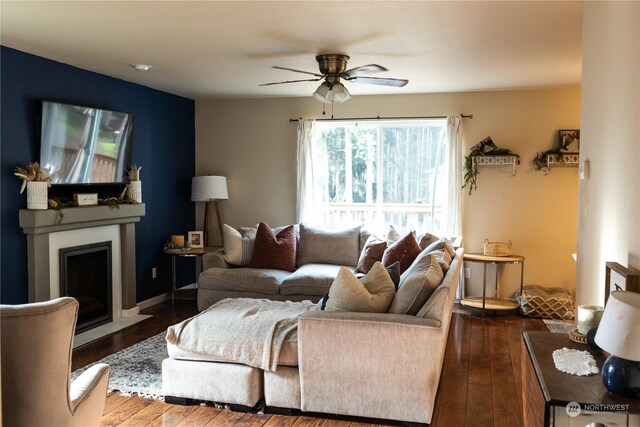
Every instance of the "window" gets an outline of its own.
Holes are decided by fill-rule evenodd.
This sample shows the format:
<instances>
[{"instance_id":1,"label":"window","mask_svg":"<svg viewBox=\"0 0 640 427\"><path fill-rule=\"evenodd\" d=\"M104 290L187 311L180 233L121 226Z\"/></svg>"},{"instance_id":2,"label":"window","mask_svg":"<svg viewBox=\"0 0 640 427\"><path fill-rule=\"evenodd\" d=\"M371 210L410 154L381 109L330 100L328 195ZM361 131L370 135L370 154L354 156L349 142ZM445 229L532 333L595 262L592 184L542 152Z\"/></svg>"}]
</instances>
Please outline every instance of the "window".
<instances>
[{"instance_id":1,"label":"window","mask_svg":"<svg viewBox=\"0 0 640 427\"><path fill-rule=\"evenodd\" d=\"M447 201L446 141L447 121L439 119L401 122L397 121L358 122L316 122L312 145L314 169L314 185L318 193L318 220L329 226L337 227L362 224L375 230L383 230L390 224L405 232L412 230L442 232Z\"/></svg>"}]
</instances>

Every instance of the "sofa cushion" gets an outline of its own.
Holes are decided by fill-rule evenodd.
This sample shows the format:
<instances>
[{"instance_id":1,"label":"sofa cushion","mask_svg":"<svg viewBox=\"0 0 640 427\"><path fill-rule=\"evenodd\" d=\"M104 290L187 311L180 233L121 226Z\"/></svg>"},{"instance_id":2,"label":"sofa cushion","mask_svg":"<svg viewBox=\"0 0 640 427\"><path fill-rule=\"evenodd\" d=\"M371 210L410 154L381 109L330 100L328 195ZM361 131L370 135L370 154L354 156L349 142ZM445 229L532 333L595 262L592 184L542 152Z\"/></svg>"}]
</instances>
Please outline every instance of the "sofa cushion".
<instances>
[{"instance_id":1,"label":"sofa cushion","mask_svg":"<svg viewBox=\"0 0 640 427\"><path fill-rule=\"evenodd\" d=\"M245 228L237 230L227 224L223 224L223 234L224 256L227 263L238 266L248 266L251 260L257 229L255 228Z\"/></svg>"},{"instance_id":2,"label":"sofa cushion","mask_svg":"<svg viewBox=\"0 0 640 427\"><path fill-rule=\"evenodd\" d=\"M301 266L306 264L315 263L333 264L345 266L356 266L358 261L359 251L359 244L360 226L346 229L334 229L310 227L304 224L300 224L300 234L298 251L297 256L297 265Z\"/></svg>"},{"instance_id":3,"label":"sofa cushion","mask_svg":"<svg viewBox=\"0 0 640 427\"><path fill-rule=\"evenodd\" d=\"M448 270L452 261L452 257L447 250L443 248L444 249L439 249L434 251L428 252L436 257L436 259L445 275Z\"/></svg>"},{"instance_id":4,"label":"sofa cushion","mask_svg":"<svg viewBox=\"0 0 640 427\"><path fill-rule=\"evenodd\" d=\"M378 261L365 276L358 280L353 273L347 267L341 267L336 278L331 286L325 308L326 311L342 311L373 312L382 313L387 311L395 294L395 287L385 267Z\"/></svg>"},{"instance_id":5,"label":"sofa cushion","mask_svg":"<svg viewBox=\"0 0 640 427\"><path fill-rule=\"evenodd\" d=\"M233 268L220 268L214 267L203 272L199 275L197 287L207 289L233 291L242 291L274 295L279 293L280 285L291 273L287 271L271 269L257 269L245 267Z\"/></svg>"},{"instance_id":6,"label":"sofa cushion","mask_svg":"<svg viewBox=\"0 0 640 427\"><path fill-rule=\"evenodd\" d=\"M301 266L284 280L280 288L280 294L285 295L301 295L320 296L325 294L331 286L338 273L340 266L332 264L323 264L314 263Z\"/></svg>"},{"instance_id":7,"label":"sofa cushion","mask_svg":"<svg viewBox=\"0 0 640 427\"><path fill-rule=\"evenodd\" d=\"M385 266L388 266L399 260L400 264L401 272L406 271L411 265L421 251L413 233L409 233L401 239L394 243L385 250L383 255L382 262Z\"/></svg>"},{"instance_id":8,"label":"sofa cushion","mask_svg":"<svg viewBox=\"0 0 640 427\"><path fill-rule=\"evenodd\" d=\"M425 249L431 244L439 240L439 237L438 237L428 232L418 238L418 242L421 249Z\"/></svg>"},{"instance_id":9,"label":"sofa cushion","mask_svg":"<svg viewBox=\"0 0 640 427\"><path fill-rule=\"evenodd\" d=\"M356 270L363 273L367 273L371 268L375 262L382 261L383 254L387 248L387 242L378 238L373 235L370 235L362 250L358 261Z\"/></svg>"},{"instance_id":10,"label":"sofa cushion","mask_svg":"<svg viewBox=\"0 0 640 427\"><path fill-rule=\"evenodd\" d=\"M426 252L431 252L435 250L443 249L447 251L451 257L451 258L455 257L455 249L452 244L448 239L444 238L440 238L427 246L424 250Z\"/></svg>"},{"instance_id":11,"label":"sofa cushion","mask_svg":"<svg viewBox=\"0 0 640 427\"><path fill-rule=\"evenodd\" d=\"M443 272L435 256L426 252L424 250L407 271L402 274L399 287L388 313L415 315L442 281L444 276Z\"/></svg>"},{"instance_id":12,"label":"sofa cushion","mask_svg":"<svg viewBox=\"0 0 640 427\"><path fill-rule=\"evenodd\" d=\"M296 251L296 239L293 225L286 227L276 235L266 223L262 222L258 225L250 267L258 268L284 270L291 271L295 271Z\"/></svg>"}]
</instances>

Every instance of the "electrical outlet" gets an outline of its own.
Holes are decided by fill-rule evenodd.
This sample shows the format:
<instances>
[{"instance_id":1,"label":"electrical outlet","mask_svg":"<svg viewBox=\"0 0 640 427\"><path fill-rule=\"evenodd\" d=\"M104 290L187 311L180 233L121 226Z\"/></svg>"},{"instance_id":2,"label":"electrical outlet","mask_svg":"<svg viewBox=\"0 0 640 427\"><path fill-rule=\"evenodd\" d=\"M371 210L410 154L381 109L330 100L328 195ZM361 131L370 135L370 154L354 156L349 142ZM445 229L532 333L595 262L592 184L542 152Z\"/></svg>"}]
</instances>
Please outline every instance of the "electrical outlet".
<instances>
[{"instance_id":1,"label":"electrical outlet","mask_svg":"<svg viewBox=\"0 0 640 427\"><path fill-rule=\"evenodd\" d=\"M467 279L471 278L471 269L469 268L465 268L464 271L464 277Z\"/></svg>"},{"instance_id":2,"label":"electrical outlet","mask_svg":"<svg viewBox=\"0 0 640 427\"><path fill-rule=\"evenodd\" d=\"M157 277L157 271L156 267L153 267L151 272L152 274L152 279L156 279Z\"/></svg>"}]
</instances>

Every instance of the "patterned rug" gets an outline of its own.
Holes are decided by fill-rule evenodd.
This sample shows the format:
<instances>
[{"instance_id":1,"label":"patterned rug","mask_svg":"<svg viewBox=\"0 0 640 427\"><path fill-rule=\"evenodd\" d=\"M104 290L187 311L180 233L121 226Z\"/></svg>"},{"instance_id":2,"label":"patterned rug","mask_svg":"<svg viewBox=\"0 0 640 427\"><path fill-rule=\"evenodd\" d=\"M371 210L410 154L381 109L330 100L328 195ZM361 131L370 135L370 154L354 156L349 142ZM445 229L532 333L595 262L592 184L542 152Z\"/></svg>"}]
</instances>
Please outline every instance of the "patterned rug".
<instances>
[{"instance_id":1,"label":"patterned rug","mask_svg":"<svg viewBox=\"0 0 640 427\"><path fill-rule=\"evenodd\" d=\"M165 338L166 332L154 336L102 359L95 363L108 363L111 368L108 392L110 393L116 390L120 391L121 395L128 396L136 394L140 397L159 400L163 400L161 366L162 360L168 357ZM71 378L75 379L90 366L72 372Z\"/></svg>"}]
</instances>

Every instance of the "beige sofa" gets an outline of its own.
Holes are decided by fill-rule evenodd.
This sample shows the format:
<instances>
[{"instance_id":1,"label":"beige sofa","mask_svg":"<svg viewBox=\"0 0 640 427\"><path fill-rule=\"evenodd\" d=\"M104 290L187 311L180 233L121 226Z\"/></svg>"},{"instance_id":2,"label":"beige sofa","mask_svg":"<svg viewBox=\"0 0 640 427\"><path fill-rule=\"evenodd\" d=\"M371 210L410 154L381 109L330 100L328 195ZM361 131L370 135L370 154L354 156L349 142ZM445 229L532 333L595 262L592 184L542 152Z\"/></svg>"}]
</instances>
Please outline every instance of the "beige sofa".
<instances>
[{"instance_id":1,"label":"beige sofa","mask_svg":"<svg viewBox=\"0 0 640 427\"><path fill-rule=\"evenodd\" d=\"M298 318L298 330L290 335L282 347L278 367L275 371L266 371L203 354L184 351L177 347L168 344L169 358L163 361L163 390L168 402L183 402L187 399L212 401L252 408L263 401L267 409L284 408L315 412L423 423L431 422L445 351L452 312L462 264L463 248L458 248L442 281L415 315L401 314L322 311L311 311Z\"/></svg>"},{"instance_id":2,"label":"beige sofa","mask_svg":"<svg viewBox=\"0 0 640 427\"><path fill-rule=\"evenodd\" d=\"M286 301L299 301L308 300L317 301L327 293L341 266L347 266L355 272L360 254L370 234L359 226L341 230L330 230L311 227L301 224L295 224L297 239L296 263L297 269L293 272L281 270L232 266L226 262L223 249L203 255L203 270L198 279L198 307L200 311L225 298L247 297Z\"/></svg>"}]
</instances>

